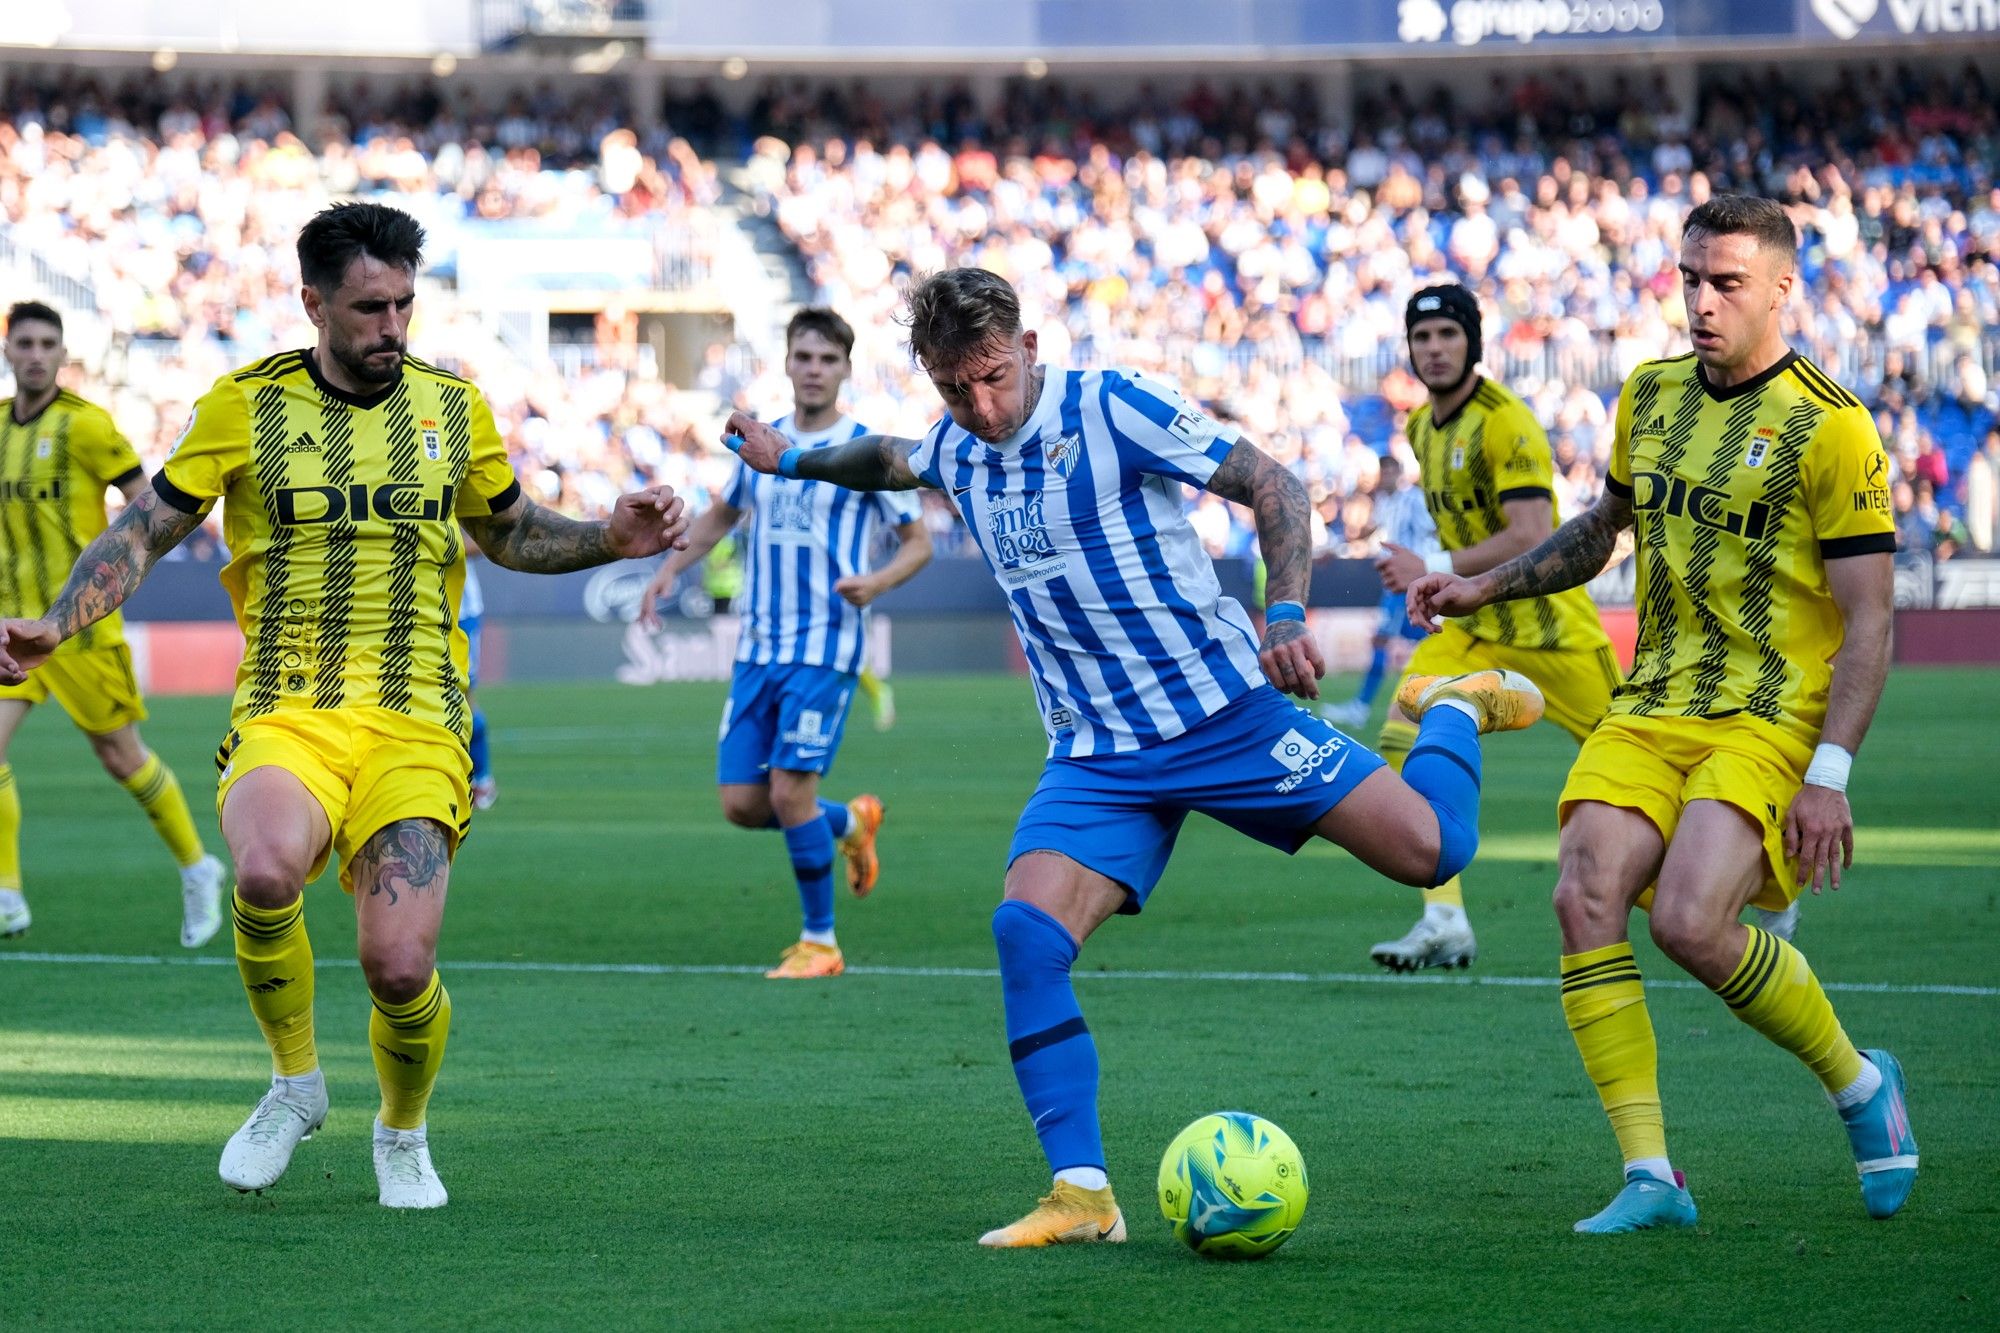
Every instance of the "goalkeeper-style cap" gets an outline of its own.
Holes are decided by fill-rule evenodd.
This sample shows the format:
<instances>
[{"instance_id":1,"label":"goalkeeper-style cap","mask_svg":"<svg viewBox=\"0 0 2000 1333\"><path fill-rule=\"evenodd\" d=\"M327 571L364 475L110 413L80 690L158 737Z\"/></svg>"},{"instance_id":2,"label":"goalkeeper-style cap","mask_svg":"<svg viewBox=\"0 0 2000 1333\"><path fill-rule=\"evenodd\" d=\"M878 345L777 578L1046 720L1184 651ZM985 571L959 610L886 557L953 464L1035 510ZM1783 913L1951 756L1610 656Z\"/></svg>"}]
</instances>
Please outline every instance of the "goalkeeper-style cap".
<instances>
[{"instance_id":1,"label":"goalkeeper-style cap","mask_svg":"<svg viewBox=\"0 0 2000 1333\"><path fill-rule=\"evenodd\" d=\"M1433 318L1445 318L1457 323L1465 333L1470 346L1465 371L1470 374L1483 355L1482 320L1477 298L1465 287L1455 283L1426 288L1415 293L1407 304L1405 317L1406 335L1420 321Z\"/></svg>"}]
</instances>

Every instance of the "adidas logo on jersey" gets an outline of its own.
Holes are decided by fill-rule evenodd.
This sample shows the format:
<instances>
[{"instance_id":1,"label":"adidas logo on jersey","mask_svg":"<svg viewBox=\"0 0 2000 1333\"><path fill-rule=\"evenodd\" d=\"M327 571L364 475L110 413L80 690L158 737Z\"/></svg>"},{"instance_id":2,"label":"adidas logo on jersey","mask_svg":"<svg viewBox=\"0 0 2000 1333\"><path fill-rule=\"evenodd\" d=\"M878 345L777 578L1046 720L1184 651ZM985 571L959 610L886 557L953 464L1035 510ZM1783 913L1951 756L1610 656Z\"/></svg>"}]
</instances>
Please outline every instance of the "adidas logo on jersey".
<instances>
[{"instance_id":1,"label":"adidas logo on jersey","mask_svg":"<svg viewBox=\"0 0 2000 1333\"><path fill-rule=\"evenodd\" d=\"M322 447L309 431L303 431L286 448L286 454L310 453L317 454L322 452Z\"/></svg>"},{"instance_id":2,"label":"adidas logo on jersey","mask_svg":"<svg viewBox=\"0 0 2000 1333\"><path fill-rule=\"evenodd\" d=\"M1634 435L1651 435L1664 436L1667 431L1666 419L1663 413L1659 413L1647 424L1635 428Z\"/></svg>"}]
</instances>

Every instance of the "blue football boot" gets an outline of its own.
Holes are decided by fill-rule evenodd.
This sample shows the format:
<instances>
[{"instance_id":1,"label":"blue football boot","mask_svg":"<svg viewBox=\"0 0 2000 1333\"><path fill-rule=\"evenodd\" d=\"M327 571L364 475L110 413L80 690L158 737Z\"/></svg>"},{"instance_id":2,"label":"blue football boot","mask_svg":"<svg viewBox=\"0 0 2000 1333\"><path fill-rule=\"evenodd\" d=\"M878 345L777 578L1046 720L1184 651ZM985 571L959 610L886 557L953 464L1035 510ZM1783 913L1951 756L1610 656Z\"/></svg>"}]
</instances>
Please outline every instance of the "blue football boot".
<instances>
[{"instance_id":1,"label":"blue football boot","mask_svg":"<svg viewBox=\"0 0 2000 1333\"><path fill-rule=\"evenodd\" d=\"M1667 1229L1693 1227L1697 1219L1697 1209L1678 1172L1675 1182L1666 1182L1639 1170L1628 1174L1624 1187L1601 1212L1573 1224L1575 1232L1587 1234L1617 1234L1646 1229Z\"/></svg>"},{"instance_id":2,"label":"blue football boot","mask_svg":"<svg viewBox=\"0 0 2000 1333\"><path fill-rule=\"evenodd\" d=\"M1918 1171L1918 1146L1911 1129L1905 1101L1905 1080L1899 1062L1886 1050L1865 1050L1860 1053L1880 1071L1883 1084L1867 1102L1839 1112L1851 1143L1865 1207L1872 1218L1885 1220L1901 1209L1911 1190Z\"/></svg>"}]
</instances>

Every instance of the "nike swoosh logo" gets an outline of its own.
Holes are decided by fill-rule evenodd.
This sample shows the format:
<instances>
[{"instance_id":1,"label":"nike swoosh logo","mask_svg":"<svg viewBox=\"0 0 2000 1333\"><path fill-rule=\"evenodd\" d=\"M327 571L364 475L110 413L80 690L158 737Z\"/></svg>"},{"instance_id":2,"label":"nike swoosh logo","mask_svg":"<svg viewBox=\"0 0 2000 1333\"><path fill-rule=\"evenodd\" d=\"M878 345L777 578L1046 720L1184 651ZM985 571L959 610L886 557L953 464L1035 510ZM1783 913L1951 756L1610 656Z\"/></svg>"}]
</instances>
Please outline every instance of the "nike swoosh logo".
<instances>
[{"instance_id":1,"label":"nike swoosh logo","mask_svg":"<svg viewBox=\"0 0 2000 1333\"><path fill-rule=\"evenodd\" d=\"M1338 762L1329 770L1321 774L1320 779L1321 783L1329 783L1337 777L1347 761L1350 752L1344 752Z\"/></svg>"}]
</instances>

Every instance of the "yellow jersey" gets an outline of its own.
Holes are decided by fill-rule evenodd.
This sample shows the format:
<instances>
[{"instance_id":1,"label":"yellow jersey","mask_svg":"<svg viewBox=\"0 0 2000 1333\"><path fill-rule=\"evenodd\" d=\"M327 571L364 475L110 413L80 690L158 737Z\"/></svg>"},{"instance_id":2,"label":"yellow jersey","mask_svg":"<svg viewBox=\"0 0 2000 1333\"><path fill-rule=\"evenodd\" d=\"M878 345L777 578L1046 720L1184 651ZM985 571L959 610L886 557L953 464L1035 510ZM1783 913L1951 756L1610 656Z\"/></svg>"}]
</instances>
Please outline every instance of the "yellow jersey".
<instances>
[{"instance_id":1,"label":"yellow jersey","mask_svg":"<svg viewBox=\"0 0 2000 1333\"><path fill-rule=\"evenodd\" d=\"M1749 715L1815 743L1824 720L1833 658L1843 642L1843 622L1826 583L1826 560L1896 549L1886 458L1869 411L1804 357L1790 353L1765 373L1727 390L1709 389L1695 355L1641 364L1621 391L1607 488L1631 500L1635 516L1638 626L1635 666L1614 697L1612 713L1713 718Z\"/></svg>"},{"instance_id":2,"label":"yellow jersey","mask_svg":"<svg viewBox=\"0 0 2000 1333\"><path fill-rule=\"evenodd\" d=\"M1408 419L1405 432L1418 462L1425 500L1445 550L1463 550L1486 540L1507 527L1505 503L1526 499L1547 502L1554 527L1562 522L1553 491L1553 459L1547 437L1525 402L1500 385L1482 378L1473 393L1447 421L1436 421L1430 403L1419 406ZM1509 647L1569 651L1594 651L1610 643L1588 593L1581 587L1548 596L1496 603L1453 622L1475 638Z\"/></svg>"},{"instance_id":3,"label":"yellow jersey","mask_svg":"<svg viewBox=\"0 0 2000 1333\"><path fill-rule=\"evenodd\" d=\"M470 737L470 715L465 695L467 641L456 621L465 557L458 519L495 513L513 504L520 490L485 399L470 383L409 357L398 380L364 397L345 393L324 381L310 352L293 350L222 378L201 398L154 485L164 503L198 514L220 497L230 560L221 575L246 641L232 712L232 726L289 709L379 708Z\"/></svg>"},{"instance_id":4,"label":"yellow jersey","mask_svg":"<svg viewBox=\"0 0 2000 1333\"><path fill-rule=\"evenodd\" d=\"M16 420L16 398L0 401L0 611L0 615L31 617L43 615L61 590L83 548L106 529L105 490L144 477L139 457L105 411L67 390L59 390L54 399L27 422ZM116 611L65 642L58 653L113 647L123 642L122 618Z\"/></svg>"}]
</instances>

